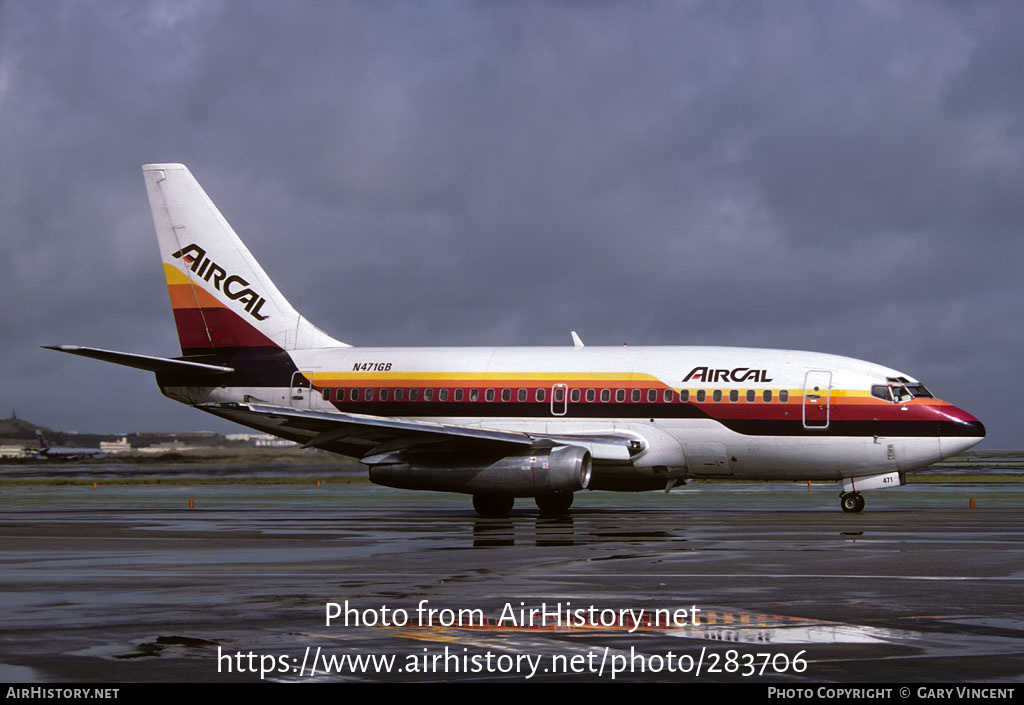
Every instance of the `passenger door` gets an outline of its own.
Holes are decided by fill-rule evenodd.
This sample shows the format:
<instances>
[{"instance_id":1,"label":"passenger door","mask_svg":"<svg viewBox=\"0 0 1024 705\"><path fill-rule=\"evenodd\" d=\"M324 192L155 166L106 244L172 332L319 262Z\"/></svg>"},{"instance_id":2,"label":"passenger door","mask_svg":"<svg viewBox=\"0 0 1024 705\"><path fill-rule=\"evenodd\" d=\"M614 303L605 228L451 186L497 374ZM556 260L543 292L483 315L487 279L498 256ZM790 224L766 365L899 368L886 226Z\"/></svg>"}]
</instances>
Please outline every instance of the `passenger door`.
<instances>
[{"instance_id":1,"label":"passenger door","mask_svg":"<svg viewBox=\"0 0 1024 705\"><path fill-rule=\"evenodd\" d=\"M830 421L830 405L831 371L811 370L805 374L805 384L803 396L803 428L818 430L827 429Z\"/></svg>"},{"instance_id":2,"label":"passenger door","mask_svg":"<svg viewBox=\"0 0 1024 705\"><path fill-rule=\"evenodd\" d=\"M568 394L568 385L565 383L556 383L552 386L551 393L551 401L550 403L552 416L563 416L567 414Z\"/></svg>"},{"instance_id":3,"label":"passenger door","mask_svg":"<svg viewBox=\"0 0 1024 705\"><path fill-rule=\"evenodd\" d=\"M312 392L310 380L313 378L313 372L309 371L297 371L292 374L289 397L290 397L290 405L294 408L311 408L311 403L310 396Z\"/></svg>"}]
</instances>

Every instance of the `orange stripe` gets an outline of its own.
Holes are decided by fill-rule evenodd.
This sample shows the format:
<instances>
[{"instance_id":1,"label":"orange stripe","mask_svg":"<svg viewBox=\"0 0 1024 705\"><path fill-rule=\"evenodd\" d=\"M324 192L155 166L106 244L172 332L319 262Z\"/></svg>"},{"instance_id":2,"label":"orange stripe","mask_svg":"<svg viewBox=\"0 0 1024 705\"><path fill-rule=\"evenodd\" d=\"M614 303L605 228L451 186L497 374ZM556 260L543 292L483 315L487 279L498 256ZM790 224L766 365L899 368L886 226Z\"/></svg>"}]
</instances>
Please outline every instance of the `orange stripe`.
<instances>
[{"instance_id":1,"label":"orange stripe","mask_svg":"<svg viewBox=\"0 0 1024 705\"><path fill-rule=\"evenodd\" d=\"M228 308L203 289L189 283L187 284L168 284L172 308L177 309L208 308Z\"/></svg>"}]
</instances>

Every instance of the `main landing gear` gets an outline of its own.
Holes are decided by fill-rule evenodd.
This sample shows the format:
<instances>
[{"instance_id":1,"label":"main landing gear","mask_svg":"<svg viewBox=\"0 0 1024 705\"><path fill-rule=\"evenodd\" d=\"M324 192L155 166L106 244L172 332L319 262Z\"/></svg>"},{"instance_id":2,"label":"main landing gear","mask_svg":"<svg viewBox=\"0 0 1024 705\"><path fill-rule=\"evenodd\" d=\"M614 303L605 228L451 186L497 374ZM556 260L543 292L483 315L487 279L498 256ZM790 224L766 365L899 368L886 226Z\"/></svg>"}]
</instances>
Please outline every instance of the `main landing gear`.
<instances>
[{"instance_id":1,"label":"main landing gear","mask_svg":"<svg viewBox=\"0 0 1024 705\"><path fill-rule=\"evenodd\" d=\"M540 495L534 499L542 514L549 515L561 515L567 513L573 502L574 495L571 493L560 493L562 494Z\"/></svg>"},{"instance_id":2,"label":"main landing gear","mask_svg":"<svg viewBox=\"0 0 1024 705\"><path fill-rule=\"evenodd\" d=\"M862 495L858 492L845 492L840 495L840 502L842 510L847 513L858 513L862 512L865 506L865 501Z\"/></svg>"},{"instance_id":3,"label":"main landing gear","mask_svg":"<svg viewBox=\"0 0 1024 705\"><path fill-rule=\"evenodd\" d=\"M510 495L473 495L473 505L475 510L480 516L487 517L503 517L508 515L511 511L514 505L514 497Z\"/></svg>"},{"instance_id":4,"label":"main landing gear","mask_svg":"<svg viewBox=\"0 0 1024 705\"><path fill-rule=\"evenodd\" d=\"M514 497L506 495L473 495L473 505L475 510L481 517L504 517L510 513L514 505ZM537 496L535 500L542 514L549 515L561 515L567 513L573 502L574 493L561 493Z\"/></svg>"}]
</instances>

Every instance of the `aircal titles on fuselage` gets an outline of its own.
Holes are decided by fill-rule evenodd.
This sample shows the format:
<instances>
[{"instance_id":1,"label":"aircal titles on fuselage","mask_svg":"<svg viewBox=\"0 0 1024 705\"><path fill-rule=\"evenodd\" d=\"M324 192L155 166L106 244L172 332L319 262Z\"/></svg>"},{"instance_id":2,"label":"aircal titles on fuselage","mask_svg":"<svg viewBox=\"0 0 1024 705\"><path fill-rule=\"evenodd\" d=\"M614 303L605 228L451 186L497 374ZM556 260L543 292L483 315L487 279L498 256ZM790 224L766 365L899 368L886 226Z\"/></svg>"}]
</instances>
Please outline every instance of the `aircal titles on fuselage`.
<instances>
[{"instance_id":1,"label":"aircal titles on fuselage","mask_svg":"<svg viewBox=\"0 0 1024 705\"><path fill-rule=\"evenodd\" d=\"M683 378L683 382L694 380L706 383L731 382L737 383L744 382L753 382L768 383L774 380L767 376L767 369L756 369L741 367L730 369L717 369L706 366L699 366L694 368Z\"/></svg>"}]
</instances>

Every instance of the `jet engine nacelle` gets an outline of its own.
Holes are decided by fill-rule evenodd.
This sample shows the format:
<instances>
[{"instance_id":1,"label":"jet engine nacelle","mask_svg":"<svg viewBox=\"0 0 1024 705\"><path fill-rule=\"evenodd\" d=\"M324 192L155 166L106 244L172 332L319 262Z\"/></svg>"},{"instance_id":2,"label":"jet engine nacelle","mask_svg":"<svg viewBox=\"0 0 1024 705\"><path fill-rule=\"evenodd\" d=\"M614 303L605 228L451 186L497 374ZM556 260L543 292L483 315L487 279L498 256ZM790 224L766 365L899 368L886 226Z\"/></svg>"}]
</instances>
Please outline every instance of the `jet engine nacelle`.
<instances>
[{"instance_id":1,"label":"jet engine nacelle","mask_svg":"<svg viewBox=\"0 0 1024 705\"><path fill-rule=\"evenodd\" d=\"M459 456L446 455L441 458L423 455L396 454L387 458L377 457L369 470L369 479L376 484L406 489L445 491L477 495L503 495L517 497L533 497L576 492L589 486L591 471L591 457L588 450L574 446L555 446L557 447L531 449L528 454L507 456L496 459L477 458L475 462Z\"/></svg>"}]
</instances>

